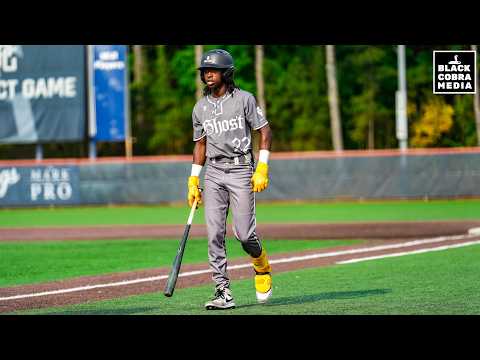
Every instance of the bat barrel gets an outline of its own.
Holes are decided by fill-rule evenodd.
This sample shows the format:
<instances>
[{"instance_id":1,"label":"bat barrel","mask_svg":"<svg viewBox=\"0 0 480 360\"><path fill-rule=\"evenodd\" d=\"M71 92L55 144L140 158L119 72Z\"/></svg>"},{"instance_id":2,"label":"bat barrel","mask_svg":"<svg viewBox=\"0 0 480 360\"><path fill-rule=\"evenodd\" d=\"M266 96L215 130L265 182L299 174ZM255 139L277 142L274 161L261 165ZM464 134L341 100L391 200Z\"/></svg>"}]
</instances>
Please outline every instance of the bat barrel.
<instances>
[{"instance_id":1,"label":"bat barrel","mask_svg":"<svg viewBox=\"0 0 480 360\"><path fill-rule=\"evenodd\" d=\"M190 229L194 214L197 207L197 201L196 198L191 208L190 214L186 225L182 240L181 239L180 245L178 249L177 254L173 263L171 272L170 272L164 291L164 295L167 297L171 297L173 294L178 277L184 252ZM202 191L202 189L199 190Z\"/></svg>"},{"instance_id":2,"label":"bat barrel","mask_svg":"<svg viewBox=\"0 0 480 360\"><path fill-rule=\"evenodd\" d=\"M180 270L187 239L190 229L191 225L187 224L176 256L172 266L172 269L169 275L164 291L164 295L167 297L171 297L173 294Z\"/></svg>"}]
</instances>

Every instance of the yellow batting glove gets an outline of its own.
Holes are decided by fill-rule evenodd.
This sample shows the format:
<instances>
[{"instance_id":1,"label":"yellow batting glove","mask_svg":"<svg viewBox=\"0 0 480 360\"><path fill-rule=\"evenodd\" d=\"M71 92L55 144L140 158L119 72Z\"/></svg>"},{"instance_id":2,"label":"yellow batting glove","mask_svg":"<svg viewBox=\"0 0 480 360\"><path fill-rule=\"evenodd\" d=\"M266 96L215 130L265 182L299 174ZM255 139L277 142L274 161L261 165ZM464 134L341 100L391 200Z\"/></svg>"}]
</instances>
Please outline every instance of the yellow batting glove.
<instances>
[{"instance_id":1,"label":"yellow batting glove","mask_svg":"<svg viewBox=\"0 0 480 360\"><path fill-rule=\"evenodd\" d=\"M202 204L201 193L199 189L199 177L197 176L190 176L188 180L188 202L190 207L192 207L195 200L196 199L198 200L197 205L198 205Z\"/></svg>"},{"instance_id":2,"label":"yellow batting glove","mask_svg":"<svg viewBox=\"0 0 480 360\"><path fill-rule=\"evenodd\" d=\"M251 180L252 185L254 193L255 192L260 192L266 189L268 186L269 181L268 176L268 167L267 163L259 162L257 166L256 170Z\"/></svg>"}]
</instances>

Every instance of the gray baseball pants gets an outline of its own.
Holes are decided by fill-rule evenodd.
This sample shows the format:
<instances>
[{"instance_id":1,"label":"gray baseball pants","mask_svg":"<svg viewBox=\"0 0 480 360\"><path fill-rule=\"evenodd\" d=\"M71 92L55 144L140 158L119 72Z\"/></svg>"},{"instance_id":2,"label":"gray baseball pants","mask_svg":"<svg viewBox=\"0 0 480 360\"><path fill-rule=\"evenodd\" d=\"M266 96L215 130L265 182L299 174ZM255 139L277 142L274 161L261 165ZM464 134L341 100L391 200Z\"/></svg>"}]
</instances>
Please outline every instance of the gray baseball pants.
<instances>
[{"instance_id":1,"label":"gray baseball pants","mask_svg":"<svg viewBox=\"0 0 480 360\"><path fill-rule=\"evenodd\" d=\"M250 182L253 175L253 164L230 165L222 164L213 164L209 162L205 172L203 200L205 208L205 216L207 228L209 265L212 271L212 277L217 289L230 286L230 281L227 274L227 258L225 242L227 216L230 207L232 212L233 228L234 235L240 242L246 253L253 257L260 257L262 250L262 245L256 233L255 196Z\"/></svg>"}]
</instances>

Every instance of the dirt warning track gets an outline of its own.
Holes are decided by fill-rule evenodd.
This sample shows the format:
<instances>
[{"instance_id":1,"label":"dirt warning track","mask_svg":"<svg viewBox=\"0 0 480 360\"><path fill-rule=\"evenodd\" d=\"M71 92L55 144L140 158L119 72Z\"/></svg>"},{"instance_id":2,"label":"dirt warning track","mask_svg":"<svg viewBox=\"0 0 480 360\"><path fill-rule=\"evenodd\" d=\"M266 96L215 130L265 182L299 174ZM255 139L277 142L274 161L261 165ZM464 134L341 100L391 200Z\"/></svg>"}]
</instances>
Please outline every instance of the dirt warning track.
<instances>
[{"instance_id":1,"label":"dirt warning track","mask_svg":"<svg viewBox=\"0 0 480 360\"><path fill-rule=\"evenodd\" d=\"M299 224L257 224L257 232L262 238L275 239L388 239L430 237L461 234L465 233L471 228L480 227L480 221L425 221L423 222L383 222L349 223ZM0 241L36 241L71 240L118 239L151 238L181 238L184 230L184 225L117 225L113 226L73 227L10 228L0 228ZM190 237L207 237L206 225L193 225L190 231ZM231 226L227 226L227 236L233 237Z\"/></svg>"}]
</instances>

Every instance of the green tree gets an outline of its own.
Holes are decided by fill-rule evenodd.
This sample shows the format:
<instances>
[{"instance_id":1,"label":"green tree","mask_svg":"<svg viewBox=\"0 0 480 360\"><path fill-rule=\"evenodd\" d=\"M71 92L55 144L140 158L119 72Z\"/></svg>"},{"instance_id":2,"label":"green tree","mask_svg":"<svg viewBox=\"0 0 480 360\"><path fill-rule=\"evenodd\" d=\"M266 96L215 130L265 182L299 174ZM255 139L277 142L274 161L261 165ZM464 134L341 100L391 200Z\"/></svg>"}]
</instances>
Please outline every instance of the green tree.
<instances>
[{"instance_id":1,"label":"green tree","mask_svg":"<svg viewBox=\"0 0 480 360\"><path fill-rule=\"evenodd\" d=\"M324 46L284 45L264 45L265 104L268 111L267 115L274 133L273 151L305 150L332 150L331 129L328 104ZM132 84L132 101L140 95L143 100L143 121L134 121L135 155L143 155L178 153L190 153L193 148L191 118L191 112L196 100L196 85L198 74L194 45L144 46L142 54L145 79L140 87L137 81ZM395 134L395 92L397 88L397 57L395 45L337 45L336 51L337 78L345 149L384 148L396 148L398 144ZM421 121L425 121L425 112L432 100L432 76L433 50L452 49L470 49L465 45L446 45L417 46L407 45L408 115L411 141ZM476 139L472 97L467 95L449 96L435 95L453 108L452 125L431 144L420 145L417 141L415 146L474 146ZM255 72L255 45L204 45L203 51L219 48L224 48L234 56L236 69L235 80L241 88L258 96ZM139 110L138 104L131 104L134 115Z\"/></svg>"},{"instance_id":2,"label":"green tree","mask_svg":"<svg viewBox=\"0 0 480 360\"><path fill-rule=\"evenodd\" d=\"M156 48L156 57L152 71L153 74L149 89L150 90L149 97L150 102L149 107L150 114L149 117L153 125L153 132L148 140L148 150L153 153L158 154L165 154L184 153L191 142L191 113L192 105L195 92L195 84L193 80L192 83L190 101L183 101L186 97L175 87L182 84L177 79L172 76L173 72L167 57L167 50L165 45L158 45Z\"/></svg>"},{"instance_id":3,"label":"green tree","mask_svg":"<svg viewBox=\"0 0 480 360\"><path fill-rule=\"evenodd\" d=\"M424 146L452 147L453 146L476 146L475 121L475 116L473 110L473 98L469 95L432 95L433 73L433 50L470 50L469 45L432 45L430 46L407 46L407 77L410 131L414 137L419 128L425 127L425 109L432 104L432 96L438 99L437 103L442 103L444 107L451 107L452 111L452 123L448 131L440 132L433 142L427 142ZM411 145L418 146L422 146L418 139Z\"/></svg>"},{"instance_id":4,"label":"green tree","mask_svg":"<svg viewBox=\"0 0 480 360\"><path fill-rule=\"evenodd\" d=\"M265 58L266 100L269 111L269 119L275 135L275 140L273 144L273 149L278 151L301 150L314 150L331 148L328 108L326 95L325 64L325 55L322 47L294 47L286 46L282 48L265 46Z\"/></svg>"},{"instance_id":5,"label":"green tree","mask_svg":"<svg viewBox=\"0 0 480 360\"><path fill-rule=\"evenodd\" d=\"M450 140L442 142L441 146L477 146L477 141L473 101L475 99L471 96L459 95L455 95L453 98L453 107L454 111L453 120L453 125L450 132L447 135Z\"/></svg>"},{"instance_id":6,"label":"green tree","mask_svg":"<svg viewBox=\"0 0 480 360\"><path fill-rule=\"evenodd\" d=\"M342 107L347 117L344 121L349 137L347 143L354 148L379 148L392 147L396 145L395 136L395 111L394 106L397 83L396 60L396 54L393 46L365 46L353 46L339 47L339 88L342 100Z\"/></svg>"}]
</instances>

